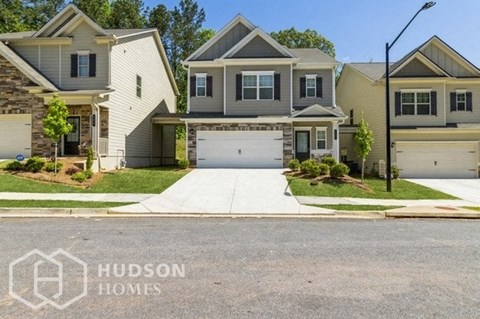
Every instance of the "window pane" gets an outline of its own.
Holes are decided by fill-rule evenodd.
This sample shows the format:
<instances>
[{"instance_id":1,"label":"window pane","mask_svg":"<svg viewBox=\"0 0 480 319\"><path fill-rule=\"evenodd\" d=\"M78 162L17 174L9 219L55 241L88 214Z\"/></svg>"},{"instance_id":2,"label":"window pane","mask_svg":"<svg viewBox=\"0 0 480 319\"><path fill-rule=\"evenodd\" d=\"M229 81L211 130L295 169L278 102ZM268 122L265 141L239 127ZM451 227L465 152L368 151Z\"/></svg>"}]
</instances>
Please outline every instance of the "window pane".
<instances>
[{"instance_id":1,"label":"window pane","mask_svg":"<svg viewBox=\"0 0 480 319\"><path fill-rule=\"evenodd\" d=\"M457 110L460 111L464 111L466 110L465 106L465 102L457 102Z\"/></svg>"},{"instance_id":2,"label":"window pane","mask_svg":"<svg viewBox=\"0 0 480 319\"><path fill-rule=\"evenodd\" d=\"M316 96L316 92L315 88L307 88L307 97L314 97Z\"/></svg>"},{"instance_id":3,"label":"window pane","mask_svg":"<svg viewBox=\"0 0 480 319\"><path fill-rule=\"evenodd\" d=\"M403 104L402 107L402 115L414 115L415 113L415 109L413 104Z\"/></svg>"},{"instance_id":4,"label":"window pane","mask_svg":"<svg viewBox=\"0 0 480 319\"><path fill-rule=\"evenodd\" d=\"M79 55L79 65L88 65L89 61L89 56L87 55Z\"/></svg>"},{"instance_id":5,"label":"window pane","mask_svg":"<svg viewBox=\"0 0 480 319\"><path fill-rule=\"evenodd\" d=\"M430 105L428 104L420 104L418 105L417 106L417 114L420 115L430 115Z\"/></svg>"},{"instance_id":6,"label":"window pane","mask_svg":"<svg viewBox=\"0 0 480 319\"><path fill-rule=\"evenodd\" d=\"M260 75L259 78L260 83L260 87L272 87L273 85L273 76L271 75Z\"/></svg>"},{"instance_id":7,"label":"window pane","mask_svg":"<svg viewBox=\"0 0 480 319\"><path fill-rule=\"evenodd\" d=\"M205 96L206 94L206 92L205 87L197 87L197 96Z\"/></svg>"},{"instance_id":8,"label":"window pane","mask_svg":"<svg viewBox=\"0 0 480 319\"><path fill-rule=\"evenodd\" d=\"M196 81L197 86L205 86L206 82L206 78L204 77L198 77L197 76Z\"/></svg>"},{"instance_id":9,"label":"window pane","mask_svg":"<svg viewBox=\"0 0 480 319\"><path fill-rule=\"evenodd\" d=\"M324 131L317 131L317 139L320 139L325 140L326 134L326 132Z\"/></svg>"},{"instance_id":10,"label":"window pane","mask_svg":"<svg viewBox=\"0 0 480 319\"><path fill-rule=\"evenodd\" d=\"M316 85L316 79L314 78L307 78L306 81L306 86L309 87L315 87Z\"/></svg>"},{"instance_id":11,"label":"window pane","mask_svg":"<svg viewBox=\"0 0 480 319\"><path fill-rule=\"evenodd\" d=\"M414 103L415 101L415 94L413 93L402 93L402 103Z\"/></svg>"},{"instance_id":12,"label":"window pane","mask_svg":"<svg viewBox=\"0 0 480 319\"><path fill-rule=\"evenodd\" d=\"M462 93L463 94L457 94L457 102L465 102L466 98L466 94Z\"/></svg>"},{"instance_id":13,"label":"window pane","mask_svg":"<svg viewBox=\"0 0 480 319\"><path fill-rule=\"evenodd\" d=\"M273 89L271 88L260 88L260 99L273 99Z\"/></svg>"},{"instance_id":14,"label":"window pane","mask_svg":"<svg viewBox=\"0 0 480 319\"><path fill-rule=\"evenodd\" d=\"M430 93L417 93L417 102L418 104L425 103L430 103Z\"/></svg>"},{"instance_id":15,"label":"window pane","mask_svg":"<svg viewBox=\"0 0 480 319\"><path fill-rule=\"evenodd\" d=\"M257 85L257 77L254 75L245 75L243 78L243 83L244 87L256 87Z\"/></svg>"},{"instance_id":16,"label":"window pane","mask_svg":"<svg viewBox=\"0 0 480 319\"><path fill-rule=\"evenodd\" d=\"M256 99L257 97L257 92L256 88L244 88L243 100L244 99Z\"/></svg>"},{"instance_id":17,"label":"window pane","mask_svg":"<svg viewBox=\"0 0 480 319\"><path fill-rule=\"evenodd\" d=\"M89 75L89 70L88 66L79 66L79 76L81 77L85 77Z\"/></svg>"},{"instance_id":18,"label":"window pane","mask_svg":"<svg viewBox=\"0 0 480 319\"><path fill-rule=\"evenodd\" d=\"M317 143L317 149L326 149L326 141L318 140Z\"/></svg>"}]
</instances>

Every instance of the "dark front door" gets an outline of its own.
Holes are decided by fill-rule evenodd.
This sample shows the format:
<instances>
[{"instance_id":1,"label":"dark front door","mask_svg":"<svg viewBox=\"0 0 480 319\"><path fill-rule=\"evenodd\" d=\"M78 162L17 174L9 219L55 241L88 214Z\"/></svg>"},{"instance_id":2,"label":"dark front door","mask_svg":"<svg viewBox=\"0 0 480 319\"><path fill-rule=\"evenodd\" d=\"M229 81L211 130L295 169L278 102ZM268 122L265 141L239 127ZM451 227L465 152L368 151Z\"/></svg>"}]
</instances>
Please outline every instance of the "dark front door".
<instances>
[{"instance_id":1,"label":"dark front door","mask_svg":"<svg viewBox=\"0 0 480 319\"><path fill-rule=\"evenodd\" d=\"M64 136L64 154L67 155L79 155L80 135L80 117L68 117L67 120L73 127L72 131L68 134Z\"/></svg>"},{"instance_id":2,"label":"dark front door","mask_svg":"<svg viewBox=\"0 0 480 319\"><path fill-rule=\"evenodd\" d=\"M306 160L310 158L310 132L308 131L296 131L295 134L295 156L300 162Z\"/></svg>"}]
</instances>

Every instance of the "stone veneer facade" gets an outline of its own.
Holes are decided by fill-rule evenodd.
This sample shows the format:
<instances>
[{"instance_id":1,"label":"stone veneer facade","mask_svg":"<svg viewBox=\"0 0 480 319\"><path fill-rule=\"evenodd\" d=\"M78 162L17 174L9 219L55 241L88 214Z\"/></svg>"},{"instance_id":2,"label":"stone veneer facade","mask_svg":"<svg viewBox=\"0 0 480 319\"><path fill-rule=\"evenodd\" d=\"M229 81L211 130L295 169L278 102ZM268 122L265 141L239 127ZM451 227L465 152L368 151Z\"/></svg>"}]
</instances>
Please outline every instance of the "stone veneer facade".
<instances>
[{"instance_id":1,"label":"stone veneer facade","mask_svg":"<svg viewBox=\"0 0 480 319\"><path fill-rule=\"evenodd\" d=\"M293 127L291 123L216 123L212 124L210 123L194 124L188 123L188 131L193 130L193 135L187 132L188 144L188 159L193 167L196 165L197 156L196 151L196 132L199 131L283 131L283 164L286 168L288 163L293 157Z\"/></svg>"},{"instance_id":2,"label":"stone veneer facade","mask_svg":"<svg viewBox=\"0 0 480 319\"><path fill-rule=\"evenodd\" d=\"M45 157L52 156L54 152L54 148L51 139L43 135L43 119L45 116L48 108L44 103L44 99L23 88L28 86L33 87L38 86L33 83L20 71L7 60L0 55L0 114L32 114L32 156L36 155ZM71 116L81 116L81 126L80 143L90 147L92 141L90 129L90 116L92 113L92 105L84 105L82 106L69 106L69 111ZM101 137L108 137L108 109L101 108ZM85 155L85 148L81 148L80 155Z\"/></svg>"}]
</instances>

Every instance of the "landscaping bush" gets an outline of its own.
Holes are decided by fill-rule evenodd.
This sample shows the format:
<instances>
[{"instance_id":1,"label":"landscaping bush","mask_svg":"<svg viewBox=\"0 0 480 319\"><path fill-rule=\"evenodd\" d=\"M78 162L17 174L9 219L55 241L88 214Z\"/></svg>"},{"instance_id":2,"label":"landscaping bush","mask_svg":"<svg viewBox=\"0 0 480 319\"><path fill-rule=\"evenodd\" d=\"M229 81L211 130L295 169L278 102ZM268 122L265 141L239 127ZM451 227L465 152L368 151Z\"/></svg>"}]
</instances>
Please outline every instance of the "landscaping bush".
<instances>
[{"instance_id":1,"label":"landscaping bush","mask_svg":"<svg viewBox=\"0 0 480 319\"><path fill-rule=\"evenodd\" d=\"M65 173L68 175L74 175L74 174L79 172L81 171L78 167L74 166L69 166L71 167L68 167Z\"/></svg>"},{"instance_id":2,"label":"landscaping bush","mask_svg":"<svg viewBox=\"0 0 480 319\"><path fill-rule=\"evenodd\" d=\"M342 177L349 174L349 170L348 166L343 163L336 163L330 170L330 176L333 178L337 178L335 179Z\"/></svg>"},{"instance_id":3,"label":"landscaping bush","mask_svg":"<svg viewBox=\"0 0 480 319\"><path fill-rule=\"evenodd\" d=\"M309 171L312 170L312 166L318 165L317 164L317 162L315 160L311 159L303 161L300 165L300 171L304 174L309 174Z\"/></svg>"},{"instance_id":4,"label":"landscaping bush","mask_svg":"<svg viewBox=\"0 0 480 319\"><path fill-rule=\"evenodd\" d=\"M74 174L71 177L72 180L82 183L87 179L87 176L83 173L85 172L78 172Z\"/></svg>"},{"instance_id":5,"label":"landscaping bush","mask_svg":"<svg viewBox=\"0 0 480 319\"><path fill-rule=\"evenodd\" d=\"M298 171L300 167L300 163L298 159L293 159L289 161L288 166L290 170L294 171Z\"/></svg>"},{"instance_id":6,"label":"landscaping bush","mask_svg":"<svg viewBox=\"0 0 480 319\"><path fill-rule=\"evenodd\" d=\"M400 175L400 173L399 168L395 165L394 165L391 167L393 179L398 179Z\"/></svg>"},{"instance_id":7,"label":"landscaping bush","mask_svg":"<svg viewBox=\"0 0 480 319\"><path fill-rule=\"evenodd\" d=\"M326 156L321 159L321 163L328 165L330 169L335 165L337 164L337 163L336 159L331 156Z\"/></svg>"},{"instance_id":8,"label":"landscaping bush","mask_svg":"<svg viewBox=\"0 0 480 319\"><path fill-rule=\"evenodd\" d=\"M326 164L324 163L322 163L318 165L319 169L319 174L322 175L328 175L330 171L330 167Z\"/></svg>"},{"instance_id":9,"label":"landscaping bush","mask_svg":"<svg viewBox=\"0 0 480 319\"><path fill-rule=\"evenodd\" d=\"M53 162L47 162L45 165L44 170L48 172L54 172L55 170L55 163ZM63 163L59 162L57 162L57 172L59 172L63 167Z\"/></svg>"},{"instance_id":10,"label":"landscaping bush","mask_svg":"<svg viewBox=\"0 0 480 319\"><path fill-rule=\"evenodd\" d=\"M27 170L34 173L41 171L45 165L46 161L43 159L36 156L34 156L27 160L26 167Z\"/></svg>"},{"instance_id":11,"label":"landscaping bush","mask_svg":"<svg viewBox=\"0 0 480 319\"><path fill-rule=\"evenodd\" d=\"M90 169L91 170L87 170L83 171L83 173L87 179L90 179L94 176L94 172Z\"/></svg>"},{"instance_id":12,"label":"landscaping bush","mask_svg":"<svg viewBox=\"0 0 480 319\"><path fill-rule=\"evenodd\" d=\"M190 162L186 159L182 159L178 161L178 164L179 168L184 169L188 168L190 166Z\"/></svg>"},{"instance_id":13,"label":"landscaping bush","mask_svg":"<svg viewBox=\"0 0 480 319\"><path fill-rule=\"evenodd\" d=\"M86 169L87 171L91 170L91 169L93 165L93 157L94 151L93 153L93 149L91 146L86 149L87 158L86 161Z\"/></svg>"},{"instance_id":14,"label":"landscaping bush","mask_svg":"<svg viewBox=\"0 0 480 319\"><path fill-rule=\"evenodd\" d=\"M8 163L5 168L6 170L13 171L20 171L25 169L24 165L20 162L18 161L15 161Z\"/></svg>"}]
</instances>

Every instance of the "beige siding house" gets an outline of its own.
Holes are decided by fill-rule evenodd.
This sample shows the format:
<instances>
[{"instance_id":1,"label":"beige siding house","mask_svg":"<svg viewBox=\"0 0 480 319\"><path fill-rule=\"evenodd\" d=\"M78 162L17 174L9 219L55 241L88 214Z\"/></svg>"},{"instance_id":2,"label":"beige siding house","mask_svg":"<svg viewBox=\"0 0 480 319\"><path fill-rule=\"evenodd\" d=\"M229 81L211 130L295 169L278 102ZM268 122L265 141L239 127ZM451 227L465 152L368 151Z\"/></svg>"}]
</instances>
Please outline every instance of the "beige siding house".
<instances>
[{"instance_id":1,"label":"beige siding house","mask_svg":"<svg viewBox=\"0 0 480 319\"><path fill-rule=\"evenodd\" d=\"M174 126L154 125L152 119L153 115L175 113L178 91L157 31L153 29L141 30L104 30L73 5L69 5L39 31L0 34L0 64L2 72L0 76L0 158L14 158L19 154L29 157L34 155L51 156L52 142L43 135L42 120L46 113L48 103L55 93L68 104L70 115L68 121L74 125L74 131L63 137L60 151L62 156L83 156L87 147L92 146L98 155L98 169L111 169L125 165L134 167L164 164L174 164L175 156Z\"/></svg>"},{"instance_id":2,"label":"beige siding house","mask_svg":"<svg viewBox=\"0 0 480 319\"><path fill-rule=\"evenodd\" d=\"M338 62L318 49L289 49L279 44L263 31L239 14L205 44L182 63L189 73L188 97L188 113L180 119L186 124L187 132L188 158L191 164L200 167L284 167L293 157L302 160L329 154L339 158L339 126L347 119L335 101L335 72Z\"/></svg>"},{"instance_id":3,"label":"beige siding house","mask_svg":"<svg viewBox=\"0 0 480 319\"><path fill-rule=\"evenodd\" d=\"M392 142L390 146L393 164L399 167L401 176L423 178L477 178L480 162L479 146L480 138L480 70L440 39L435 36L390 66L391 78L391 130ZM385 63L351 63L344 66L337 88L338 101L350 115L350 120L341 127L341 151L349 160L358 162L353 149L354 145L353 138L357 123L363 116L373 130L376 142L370 155L367 160L367 169L378 169L380 161L385 161L386 156L385 143Z\"/></svg>"}]
</instances>

